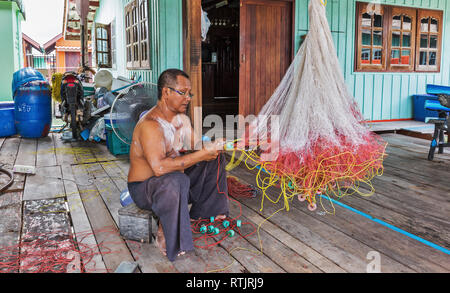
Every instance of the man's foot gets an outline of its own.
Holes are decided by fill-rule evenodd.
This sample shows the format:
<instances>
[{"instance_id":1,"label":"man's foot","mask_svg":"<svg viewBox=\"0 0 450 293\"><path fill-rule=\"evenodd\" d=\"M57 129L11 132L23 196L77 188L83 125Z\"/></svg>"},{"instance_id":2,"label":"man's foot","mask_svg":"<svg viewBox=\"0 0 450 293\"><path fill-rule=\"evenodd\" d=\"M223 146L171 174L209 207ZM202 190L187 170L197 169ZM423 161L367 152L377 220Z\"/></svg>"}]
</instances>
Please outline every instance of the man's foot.
<instances>
[{"instance_id":1,"label":"man's foot","mask_svg":"<svg viewBox=\"0 0 450 293\"><path fill-rule=\"evenodd\" d=\"M166 247L165 237L163 231L161 223L159 223L159 225L156 237L156 243L159 249L164 256L167 256Z\"/></svg>"},{"instance_id":2,"label":"man's foot","mask_svg":"<svg viewBox=\"0 0 450 293\"><path fill-rule=\"evenodd\" d=\"M219 215L215 217L215 220L222 220L226 219L226 215Z\"/></svg>"}]
</instances>

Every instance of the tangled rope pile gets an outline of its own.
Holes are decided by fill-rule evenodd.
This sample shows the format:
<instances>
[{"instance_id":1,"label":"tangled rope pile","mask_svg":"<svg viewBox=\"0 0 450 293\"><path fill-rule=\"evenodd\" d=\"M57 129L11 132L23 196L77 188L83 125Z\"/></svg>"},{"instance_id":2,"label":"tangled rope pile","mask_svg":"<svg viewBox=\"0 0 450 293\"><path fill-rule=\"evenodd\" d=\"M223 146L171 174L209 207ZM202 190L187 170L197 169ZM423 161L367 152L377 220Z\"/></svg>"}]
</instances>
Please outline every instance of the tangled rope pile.
<instances>
[{"instance_id":1,"label":"tangled rope pile","mask_svg":"<svg viewBox=\"0 0 450 293\"><path fill-rule=\"evenodd\" d=\"M78 233L79 240L77 241L71 237L64 239L59 238L54 235L38 234L27 233L26 237L35 240L29 241L22 240L19 245L0 247L0 273L58 273L77 272L82 273L93 272L98 273L103 271L96 267L94 257L100 254L99 249L103 256L108 254L117 253L108 247L111 243L104 242L90 245L83 243L84 239L94 232ZM106 228L95 232L97 236L100 233L117 234L117 230L114 227Z\"/></svg>"}]
</instances>

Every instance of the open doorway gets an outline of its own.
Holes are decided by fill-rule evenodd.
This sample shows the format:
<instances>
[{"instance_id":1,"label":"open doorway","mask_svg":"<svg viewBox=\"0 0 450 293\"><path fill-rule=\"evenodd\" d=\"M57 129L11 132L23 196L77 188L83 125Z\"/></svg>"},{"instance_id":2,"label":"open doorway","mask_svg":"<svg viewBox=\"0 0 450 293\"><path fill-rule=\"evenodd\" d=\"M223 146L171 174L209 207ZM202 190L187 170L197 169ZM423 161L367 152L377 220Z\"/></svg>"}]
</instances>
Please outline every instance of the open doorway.
<instances>
[{"instance_id":1,"label":"open doorway","mask_svg":"<svg viewBox=\"0 0 450 293\"><path fill-rule=\"evenodd\" d=\"M239 114L239 57L240 43L239 45L240 31L239 25L240 17L240 0L230 0L226 1L218 0L202 0L202 9L207 15L210 25L206 37L202 42L202 114L204 119L208 115L214 114L222 117L224 122L227 115L235 115Z\"/></svg>"}]
</instances>

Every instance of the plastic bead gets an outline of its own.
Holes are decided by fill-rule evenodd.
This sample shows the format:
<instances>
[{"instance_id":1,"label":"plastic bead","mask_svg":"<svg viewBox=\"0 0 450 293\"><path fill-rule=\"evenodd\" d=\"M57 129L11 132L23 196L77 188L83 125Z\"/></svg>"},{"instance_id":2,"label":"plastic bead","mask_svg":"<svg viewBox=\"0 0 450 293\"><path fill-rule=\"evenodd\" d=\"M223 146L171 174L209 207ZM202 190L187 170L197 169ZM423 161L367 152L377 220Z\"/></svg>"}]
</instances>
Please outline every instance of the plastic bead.
<instances>
[{"instance_id":1,"label":"plastic bead","mask_svg":"<svg viewBox=\"0 0 450 293\"><path fill-rule=\"evenodd\" d=\"M200 229L200 232L203 234L205 234L207 230L206 226L202 225Z\"/></svg>"},{"instance_id":2,"label":"plastic bead","mask_svg":"<svg viewBox=\"0 0 450 293\"><path fill-rule=\"evenodd\" d=\"M227 234L229 237L233 237L235 234L234 230L229 230L227 233Z\"/></svg>"},{"instance_id":3,"label":"plastic bead","mask_svg":"<svg viewBox=\"0 0 450 293\"><path fill-rule=\"evenodd\" d=\"M229 221L224 221L223 223L223 227L226 228L230 225Z\"/></svg>"},{"instance_id":4,"label":"plastic bead","mask_svg":"<svg viewBox=\"0 0 450 293\"><path fill-rule=\"evenodd\" d=\"M211 233L214 231L214 226L210 225L209 227L208 225L208 232Z\"/></svg>"},{"instance_id":5,"label":"plastic bead","mask_svg":"<svg viewBox=\"0 0 450 293\"><path fill-rule=\"evenodd\" d=\"M300 194L298 195L298 199L300 202L304 202L306 199L306 195L302 194Z\"/></svg>"},{"instance_id":6,"label":"plastic bead","mask_svg":"<svg viewBox=\"0 0 450 293\"><path fill-rule=\"evenodd\" d=\"M311 203L308 205L308 209L311 211L315 211L317 208L317 207L316 203Z\"/></svg>"},{"instance_id":7,"label":"plastic bead","mask_svg":"<svg viewBox=\"0 0 450 293\"><path fill-rule=\"evenodd\" d=\"M220 233L220 229L219 228L215 228L214 231L214 235L218 235Z\"/></svg>"},{"instance_id":8,"label":"plastic bead","mask_svg":"<svg viewBox=\"0 0 450 293\"><path fill-rule=\"evenodd\" d=\"M213 223L214 223L215 219L214 217L210 217L210 222Z\"/></svg>"},{"instance_id":9,"label":"plastic bead","mask_svg":"<svg viewBox=\"0 0 450 293\"><path fill-rule=\"evenodd\" d=\"M242 222L240 221L242 220L237 220L236 222L236 226L239 227L241 227Z\"/></svg>"},{"instance_id":10,"label":"plastic bead","mask_svg":"<svg viewBox=\"0 0 450 293\"><path fill-rule=\"evenodd\" d=\"M233 150L233 146L234 147L232 142L229 142L225 144L225 149L229 151L229 150Z\"/></svg>"},{"instance_id":11,"label":"plastic bead","mask_svg":"<svg viewBox=\"0 0 450 293\"><path fill-rule=\"evenodd\" d=\"M292 190L293 188L294 190L294 187L292 182L291 180L288 184L288 188Z\"/></svg>"}]
</instances>

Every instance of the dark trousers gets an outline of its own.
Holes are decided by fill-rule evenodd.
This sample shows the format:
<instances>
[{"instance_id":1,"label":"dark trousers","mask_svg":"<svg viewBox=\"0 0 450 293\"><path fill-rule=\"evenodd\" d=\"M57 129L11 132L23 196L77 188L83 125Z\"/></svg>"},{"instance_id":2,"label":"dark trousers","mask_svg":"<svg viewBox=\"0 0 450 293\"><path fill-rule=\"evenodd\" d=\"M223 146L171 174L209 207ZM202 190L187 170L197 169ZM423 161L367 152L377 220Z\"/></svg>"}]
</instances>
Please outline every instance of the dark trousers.
<instances>
[{"instance_id":1,"label":"dark trousers","mask_svg":"<svg viewBox=\"0 0 450 293\"><path fill-rule=\"evenodd\" d=\"M142 182L128 183L128 188L131 196L136 205L142 209L152 210L159 218L163 229L166 242L166 247L167 255L170 261L174 261L177 254L181 251L194 250L190 219L208 218L220 215L229 215L227 183L225 166L226 162L222 153L216 160L198 163L182 172L174 172L158 177L152 177ZM190 211L188 204L192 204Z\"/></svg>"}]
</instances>

